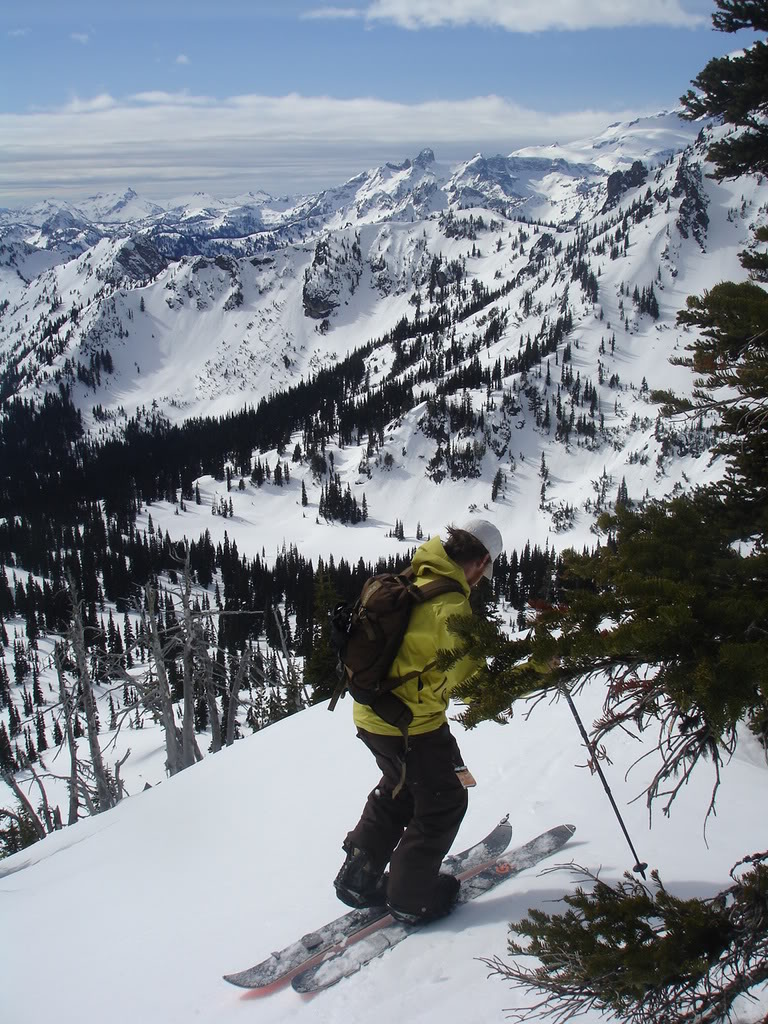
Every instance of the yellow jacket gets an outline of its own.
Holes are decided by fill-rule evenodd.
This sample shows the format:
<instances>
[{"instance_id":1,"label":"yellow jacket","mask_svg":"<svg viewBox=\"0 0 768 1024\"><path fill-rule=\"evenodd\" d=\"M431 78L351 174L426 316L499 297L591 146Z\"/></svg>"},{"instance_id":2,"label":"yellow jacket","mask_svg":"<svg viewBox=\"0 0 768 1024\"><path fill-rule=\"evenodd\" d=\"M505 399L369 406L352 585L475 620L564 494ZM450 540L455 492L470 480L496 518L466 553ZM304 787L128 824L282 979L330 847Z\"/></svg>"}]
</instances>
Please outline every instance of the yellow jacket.
<instances>
[{"instance_id":1,"label":"yellow jacket","mask_svg":"<svg viewBox=\"0 0 768 1024\"><path fill-rule=\"evenodd\" d=\"M459 639L447 629L447 619L454 615L471 615L469 600L470 591L462 568L446 554L440 538L436 536L421 546L416 552L412 563L416 585L422 585L439 577L452 577L462 585L463 593L456 591L444 593L414 607L407 632L390 670L391 676L404 676L415 671L421 674L391 691L413 712L413 720L408 729L410 735L423 734L437 729L447 721L446 711L452 689L466 678L476 667L473 662L463 658L447 671L424 667L434 660L438 649L452 650ZM355 725L371 733L398 736L400 731L382 720L369 706L354 702L353 713Z\"/></svg>"}]
</instances>

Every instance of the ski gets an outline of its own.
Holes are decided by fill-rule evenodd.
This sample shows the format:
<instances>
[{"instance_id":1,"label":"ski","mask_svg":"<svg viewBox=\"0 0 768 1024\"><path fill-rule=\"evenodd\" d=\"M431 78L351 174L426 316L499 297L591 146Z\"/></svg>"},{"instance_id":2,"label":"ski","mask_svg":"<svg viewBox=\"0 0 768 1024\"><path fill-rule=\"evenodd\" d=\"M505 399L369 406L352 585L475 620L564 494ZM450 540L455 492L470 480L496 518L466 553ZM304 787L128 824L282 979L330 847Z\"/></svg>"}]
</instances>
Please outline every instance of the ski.
<instances>
[{"instance_id":1,"label":"ski","mask_svg":"<svg viewBox=\"0 0 768 1024\"><path fill-rule=\"evenodd\" d=\"M386 915L371 925L356 943L296 974L292 980L293 989L304 994L320 992L357 972L365 965L425 925L417 924L406 924L394 921L390 915ZM499 856L492 864L478 870L463 872L458 904L464 904L529 868L563 847L570 839L575 831L575 825L560 825L540 835L524 845Z\"/></svg>"},{"instance_id":2,"label":"ski","mask_svg":"<svg viewBox=\"0 0 768 1024\"><path fill-rule=\"evenodd\" d=\"M369 927L384 918L388 918L386 907L373 907L349 911L316 931L307 934L282 950L273 953L262 962L240 972L224 975L225 980L236 986L268 994L287 984L295 976L333 953L341 951L361 933L366 933ZM471 870L477 871L492 862L508 847L513 832L507 816L480 842L457 854L448 856L443 863L442 870L460 876Z\"/></svg>"}]
</instances>

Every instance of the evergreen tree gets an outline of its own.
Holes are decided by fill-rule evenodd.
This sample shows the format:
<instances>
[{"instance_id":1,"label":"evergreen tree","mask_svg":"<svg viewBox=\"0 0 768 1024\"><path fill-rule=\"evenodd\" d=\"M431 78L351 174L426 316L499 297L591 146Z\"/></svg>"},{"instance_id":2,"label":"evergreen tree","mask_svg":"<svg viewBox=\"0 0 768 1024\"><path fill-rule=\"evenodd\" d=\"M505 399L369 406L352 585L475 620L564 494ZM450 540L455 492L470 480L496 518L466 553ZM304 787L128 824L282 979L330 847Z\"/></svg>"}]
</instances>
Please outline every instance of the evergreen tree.
<instances>
[{"instance_id":1,"label":"evergreen tree","mask_svg":"<svg viewBox=\"0 0 768 1024\"><path fill-rule=\"evenodd\" d=\"M0 722L0 772L14 773L16 769L16 765L9 737L3 722Z\"/></svg>"},{"instance_id":2,"label":"evergreen tree","mask_svg":"<svg viewBox=\"0 0 768 1024\"><path fill-rule=\"evenodd\" d=\"M48 749L48 745L45 727L45 724L42 712L38 711L35 718L37 741L37 749L41 753Z\"/></svg>"},{"instance_id":3,"label":"evergreen tree","mask_svg":"<svg viewBox=\"0 0 768 1024\"><path fill-rule=\"evenodd\" d=\"M747 173L768 174L768 124L764 118L768 106L768 46L764 40L758 38L740 53L712 59L692 82L695 90L689 90L681 99L689 118L718 117L740 130L713 144L708 151L709 158L715 165L713 176L719 181L736 178ZM768 10L763 0L715 0L717 9L712 18L714 27L719 31L731 34L741 30L768 31ZM749 251L741 254L743 264L763 281L768 280L768 254ZM757 241L768 242L768 230L762 228L756 233Z\"/></svg>"},{"instance_id":4,"label":"evergreen tree","mask_svg":"<svg viewBox=\"0 0 768 1024\"><path fill-rule=\"evenodd\" d=\"M743 53L712 59L692 82L696 91L689 90L681 99L690 117L719 117L743 130L713 145L708 156L716 165L714 175L718 180L737 177L747 173L768 173L768 127L762 117L768 98L768 47L763 40L755 40ZM717 11L713 16L714 28L730 34L745 29L768 32L768 11L761 0L716 0Z\"/></svg>"},{"instance_id":5,"label":"evergreen tree","mask_svg":"<svg viewBox=\"0 0 768 1024\"><path fill-rule=\"evenodd\" d=\"M9 729L10 737L13 738L17 737L21 732L21 716L12 699L9 706Z\"/></svg>"},{"instance_id":6,"label":"evergreen tree","mask_svg":"<svg viewBox=\"0 0 768 1024\"><path fill-rule=\"evenodd\" d=\"M768 977L768 932L755 929L750 923L764 916L768 874L768 855L748 857L732 871L733 886L713 899L681 899L670 894L653 871L653 889L628 875L615 887L578 868L589 884L588 891L581 887L562 899L569 909L563 914L552 915L536 908L512 929L528 940L525 947L511 940L508 948L515 960L512 966L497 958L485 963L496 973L536 995L535 1020L551 1016L559 1021L574 1020L591 1008L598 1008L627 1024L666 1024L673 1021L708 1024L729 1019L734 1001ZM521 957L537 957L541 966L527 968L518 963ZM532 1006L517 1010L518 1021L534 1015Z\"/></svg>"},{"instance_id":7,"label":"evergreen tree","mask_svg":"<svg viewBox=\"0 0 768 1024\"><path fill-rule=\"evenodd\" d=\"M30 846L38 840L40 836L29 811L19 803L15 812L0 810L0 858L10 855Z\"/></svg>"},{"instance_id":8,"label":"evergreen tree","mask_svg":"<svg viewBox=\"0 0 768 1024\"><path fill-rule=\"evenodd\" d=\"M307 656L304 675L305 681L312 689L312 698L315 703L328 698L333 694L338 682L336 671L337 656L331 642L331 613L340 599L332 581L330 573L319 563L314 585L313 622L311 650Z\"/></svg>"}]
</instances>

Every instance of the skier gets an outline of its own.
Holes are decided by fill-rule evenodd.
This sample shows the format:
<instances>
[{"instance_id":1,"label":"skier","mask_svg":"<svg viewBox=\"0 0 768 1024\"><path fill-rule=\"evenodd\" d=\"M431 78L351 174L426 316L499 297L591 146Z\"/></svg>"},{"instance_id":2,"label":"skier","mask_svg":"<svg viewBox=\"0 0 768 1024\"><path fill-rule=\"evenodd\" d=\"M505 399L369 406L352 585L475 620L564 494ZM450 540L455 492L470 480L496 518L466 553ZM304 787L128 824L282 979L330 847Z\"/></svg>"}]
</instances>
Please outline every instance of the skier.
<instances>
[{"instance_id":1,"label":"skier","mask_svg":"<svg viewBox=\"0 0 768 1024\"><path fill-rule=\"evenodd\" d=\"M500 531L488 521L474 517L459 528L448 526L446 541L434 537L417 549L412 564L417 586L446 575L459 581L463 590L444 593L414 607L405 636L388 675L413 677L392 691L414 715L408 730L406 750L400 731L377 716L370 706L354 702L354 721L360 738L374 755L383 777L369 795L358 824L348 834L342 846L347 856L334 882L339 900L353 907L386 905L395 919L410 923L434 920L450 912L458 894L458 879L439 871L442 860L452 845L467 808L466 771L456 774L464 763L445 716L451 690L477 667L464 659L445 672L433 666L437 650L455 648L458 638L448 630L447 619L454 615L471 615L469 593L484 578L492 579L492 566L503 547Z\"/></svg>"}]
</instances>

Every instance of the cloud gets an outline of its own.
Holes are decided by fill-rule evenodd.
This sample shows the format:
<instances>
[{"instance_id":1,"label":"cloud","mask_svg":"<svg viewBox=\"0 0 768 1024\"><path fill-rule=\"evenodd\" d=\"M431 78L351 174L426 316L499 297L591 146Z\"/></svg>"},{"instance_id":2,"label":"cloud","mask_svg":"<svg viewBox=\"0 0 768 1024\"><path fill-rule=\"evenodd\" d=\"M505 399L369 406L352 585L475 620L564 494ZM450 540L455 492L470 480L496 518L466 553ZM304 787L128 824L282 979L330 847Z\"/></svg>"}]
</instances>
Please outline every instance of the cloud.
<instances>
[{"instance_id":1,"label":"cloud","mask_svg":"<svg viewBox=\"0 0 768 1024\"><path fill-rule=\"evenodd\" d=\"M364 16L364 12L358 8L329 7L331 6L308 10L301 15L301 20L319 20L323 19L336 20L345 20L360 18Z\"/></svg>"},{"instance_id":2,"label":"cloud","mask_svg":"<svg viewBox=\"0 0 768 1024\"><path fill-rule=\"evenodd\" d=\"M178 65L188 65L191 63L190 59L187 55L183 54L179 54L174 61Z\"/></svg>"},{"instance_id":3,"label":"cloud","mask_svg":"<svg viewBox=\"0 0 768 1024\"><path fill-rule=\"evenodd\" d=\"M527 109L498 96L408 104L369 98L342 99L294 94L282 96L242 95L222 100L183 93L147 92L118 100L106 93L90 99L74 99L61 109L23 114L0 113L0 194L11 198L82 193L84 189L122 188L130 185L158 198L189 189L207 188L222 195L259 187L276 194L314 191L343 181L369 166L416 153L425 146L434 147L440 160L466 159L477 151L508 152L523 146L566 142L600 133L610 121L632 119L642 111L586 110L549 113Z\"/></svg>"},{"instance_id":4,"label":"cloud","mask_svg":"<svg viewBox=\"0 0 768 1024\"><path fill-rule=\"evenodd\" d=\"M460 27L472 24L488 27L499 27L511 32L532 32L548 30L578 30L647 25L690 28L709 23L709 19L683 8L678 0L611 0L508 0L372 0L364 12L368 21L387 21L408 29L434 28L444 26Z\"/></svg>"},{"instance_id":5,"label":"cloud","mask_svg":"<svg viewBox=\"0 0 768 1024\"><path fill-rule=\"evenodd\" d=\"M29 28L17 28L6 31L6 35L11 38L19 38L25 36L29 33Z\"/></svg>"},{"instance_id":6,"label":"cloud","mask_svg":"<svg viewBox=\"0 0 768 1024\"><path fill-rule=\"evenodd\" d=\"M89 41L89 34L85 33L75 32L70 33L70 38L74 41L79 43L82 45L87 45Z\"/></svg>"},{"instance_id":7,"label":"cloud","mask_svg":"<svg viewBox=\"0 0 768 1024\"><path fill-rule=\"evenodd\" d=\"M128 105L139 104L162 106L178 106L182 107L197 106L208 106L216 102L209 97L203 96L194 96L185 90L173 93L157 90L137 93L132 95L124 102Z\"/></svg>"},{"instance_id":8,"label":"cloud","mask_svg":"<svg viewBox=\"0 0 768 1024\"><path fill-rule=\"evenodd\" d=\"M111 110L117 105L115 99L107 93L104 93L83 101L79 98L73 98L60 112L61 116L85 114L100 111Z\"/></svg>"}]
</instances>

